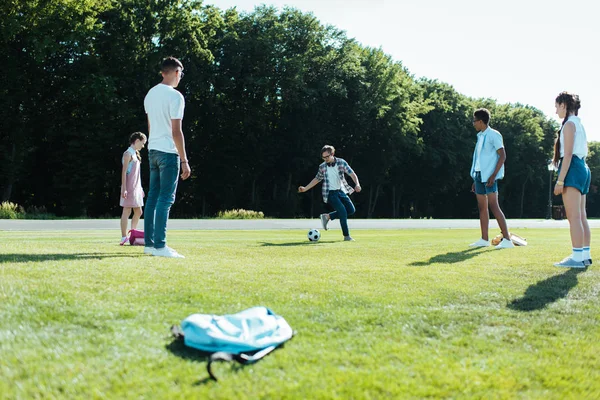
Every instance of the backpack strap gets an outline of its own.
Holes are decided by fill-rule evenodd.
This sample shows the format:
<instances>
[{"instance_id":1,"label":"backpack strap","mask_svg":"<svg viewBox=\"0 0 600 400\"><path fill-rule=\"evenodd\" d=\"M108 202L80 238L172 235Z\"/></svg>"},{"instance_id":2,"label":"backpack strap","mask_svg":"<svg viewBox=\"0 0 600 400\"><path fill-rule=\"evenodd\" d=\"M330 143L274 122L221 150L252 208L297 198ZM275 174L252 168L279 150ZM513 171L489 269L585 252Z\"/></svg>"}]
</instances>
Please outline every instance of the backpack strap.
<instances>
[{"instance_id":1,"label":"backpack strap","mask_svg":"<svg viewBox=\"0 0 600 400\"><path fill-rule=\"evenodd\" d=\"M217 377L213 373L211 368L213 362L218 361L223 361L227 362L236 361L244 365L253 363L263 358L270 353L280 346L271 346L250 355L243 353L238 354L234 354L225 352L216 352L211 355L207 364L207 371L211 379L218 381Z\"/></svg>"},{"instance_id":2,"label":"backpack strap","mask_svg":"<svg viewBox=\"0 0 600 400\"><path fill-rule=\"evenodd\" d=\"M224 361L229 362L233 360L234 359L234 355L230 353L222 352L216 352L211 355L207 364L207 371L211 379L215 381L218 381L217 377L213 374L211 367L213 362L218 361Z\"/></svg>"}]
</instances>

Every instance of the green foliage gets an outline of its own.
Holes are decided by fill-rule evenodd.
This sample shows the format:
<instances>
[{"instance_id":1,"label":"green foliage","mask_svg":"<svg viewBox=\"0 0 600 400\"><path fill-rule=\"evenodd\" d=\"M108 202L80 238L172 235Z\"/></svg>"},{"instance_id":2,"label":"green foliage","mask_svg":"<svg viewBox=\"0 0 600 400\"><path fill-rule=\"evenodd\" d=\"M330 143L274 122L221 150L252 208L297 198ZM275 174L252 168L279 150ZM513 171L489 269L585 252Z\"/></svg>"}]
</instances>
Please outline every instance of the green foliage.
<instances>
[{"instance_id":1,"label":"green foliage","mask_svg":"<svg viewBox=\"0 0 600 400\"><path fill-rule=\"evenodd\" d=\"M442 217L463 218L476 215L468 173L476 136L470 123L473 109L486 105L492 112L492 125L504 135L508 159L500 199L508 217L539 217L545 214L547 179L545 164L551 153L556 124L538 110L518 104L501 104L489 99L471 99L455 91L451 85L426 79L416 80L404 66L379 49L364 47L335 27L322 25L312 14L291 8L258 7L248 14L204 5L198 0L148 2L143 0L13 1L0 2L0 51L11 60L0 73L0 108L13 111L0 121L0 201L13 201L28 207L46 207L49 213L70 217L119 215L120 159L131 131L148 131L142 102L148 89L160 82L158 66L163 57L174 54L184 62L186 75L178 88L186 98L184 131L193 174L188 181L182 183L171 215L190 217L214 215L219 209L258 208L276 217L313 216L323 211L316 189L308 195L298 195L294 188L313 179L320 160L318 152L323 144L333 144L359 175L364 191L354 197L358 217ZM148 188L148 163L142 163L142 184ZM600 204L600 194L591 193L589 204ZM592 207L590 215L600 215L600 207Z\"/></svg>"},{"instance_id":2,"label":"green foliage","mask_svg":"<svg viewBox=\"0 0 600 400\"><path fill-rule=\"evenodd\" d=\"M479 230L438 230L352 231L357 242L343 242L339 230L323 231L319 243L308 242L304 231L169 231L169 244L186 256L183 260L143 256L141 247L117 245L117 223L114 231L0 232L0 349L0 397L11 399L62 398L235 399L597 399L600 392L600 324L599 270L595 265L584 271L565 271L551 265L570 252L569 229L518 231L531 245L510 250L470 249L466 245L479 236ZM206 381L206 360L196 352L173 345L168 328L193 313L226 314L263 304L284 317L298 334L292 341L254 365L243 366L215 362L213 368L220 382Z\"/></svg>"},{"instance_id":3,"label":"green foliage","mask_svg":"<svg viewBox=\"0 0 600 400\"><path fill-rule=\"evenodd\" d=\"M232 210L219 211L216 218L223 219L264 219L264 213L261 211L257 211L241 209L236 209Z\"/></svg>"},{"instance_id":4,"label":"green foliage","mask_svg":"<svg viewBox=\"0 0 600 400\"><path fill-rule=\"evenodd\" d=\"M5 201L5 202L0 203L0 219L15 219L22 218L24 213L23 207L17 204L10 202Z\"/></svg>"}]
</instances>

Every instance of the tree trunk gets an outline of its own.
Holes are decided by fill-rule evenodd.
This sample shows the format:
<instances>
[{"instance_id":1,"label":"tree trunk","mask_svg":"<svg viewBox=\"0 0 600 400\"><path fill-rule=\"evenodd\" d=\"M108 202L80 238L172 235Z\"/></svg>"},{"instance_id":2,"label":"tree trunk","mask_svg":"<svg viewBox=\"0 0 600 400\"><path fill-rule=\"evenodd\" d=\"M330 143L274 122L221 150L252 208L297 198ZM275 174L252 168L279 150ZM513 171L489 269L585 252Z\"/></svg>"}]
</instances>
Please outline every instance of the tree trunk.
<instances>
[{"instance_id":1,"label":"tree trunk","mask_svg":"<svg viewBox=\"0 0 600 400\"><path fill-rule=\"evenodd\" d=\"M395 184L392 188L392 218L396 218L396 187Z\"/></svg>"},{"instance_id":2,"label":"tree trunk","mask_svg":"<svg viewBox=\"0 0 600 400\"><path fill-rule=\"evenodd\" d=\"M373 199L373 188L371 185L369 188L369 200L367 210L367 218L371 218L371 206Z\"/></svg>"},{"instance_id":3,"label":"tree trunk","mask_svg":"<svg viewBox=\"0 0 600 400\"><path fill-rule=\"evenodd\" d=\"M288 180L286 192L285 198L288 199L290 198L291 189L292 181L292 175L290 172L288 175Z\"/></svg>"},{"instance_id":4,"label":"tree trunk","mask_svg":"<svg viewBox=\"0 0 600 400\"><path fill-rule=\"evenodd\" d=\"M371 218L378 200L379 195L381 186L379 183L376 187L375 191L375 195L373 197L373 191L371 186L369 200L368 214L368 218Z\"/></svg>"},{"instance_id":5,"label":"tree trunk","mask_svg":"<svg viewBox=\"0 0 600 400\"><path fill-rule=\"evenodd\" d=\"M17 144L13 143L10 156L7 161L6 159L4 164L8 166L8 171L6 180L3 186L4 186L2 193L2 202L9 201L12 194L12 190L14 181L14 165L16 153L16 145Z\"/></svg>"},{"instance_id":6,"label":"tree trunk","mask_svg":"<svg viewBox=\"0 0 600 400\"><path fill-rule=\"evenodd\" d=\"M529 175L528 175L523 183L522 188L521 198L520 205L520 209L519 218L522 218L523 216L524 201L525 195L525 191L526 185L529 179Z\"/></svg>"}]
</instances>

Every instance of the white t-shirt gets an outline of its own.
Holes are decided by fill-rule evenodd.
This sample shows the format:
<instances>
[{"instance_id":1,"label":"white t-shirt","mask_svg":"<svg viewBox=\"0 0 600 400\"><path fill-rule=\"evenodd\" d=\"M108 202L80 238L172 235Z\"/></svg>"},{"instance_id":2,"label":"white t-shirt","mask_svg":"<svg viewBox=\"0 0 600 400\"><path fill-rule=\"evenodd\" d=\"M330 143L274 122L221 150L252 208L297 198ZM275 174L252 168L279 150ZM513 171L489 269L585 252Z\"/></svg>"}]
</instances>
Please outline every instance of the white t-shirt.
<instances>
[{"instance_id":1,"label":"white t-shirt","mask_svg":"<svg viewBox=\"0 0 600 400\"><path fill-rule=\"evenodd\" d=\"M585 159L588 154L587 139L585 130L583 126L579 117L573 115L568 118L567 122L572 122L575 126L575 130L573 152L572 154L577 156L580 158ZM561 143L560 154L561 158L564 157L564 146L565 148L563 131L564 129L564 124L560 132L560 145Z\"/></svg>"},{"instance_id":2,"label":"white t-shirt","mask_svg":"<svg viewBox=\"0 0 600 400\"><path fill-rule=\"evenodd\" d=\"M144 107L148 117L150 128L148 143L148 150L157 150L168 153L178 153L173 139L171 119L183 119L185 103L183 95L171 86L160 83L149 90L144 100Z\"/></svg>"},{"instance_id":3,"label":"white t-shirt","mask_svg":"<svg viewBox=\"0 0 600 400\"><path fill-rule=\"evenodd\" d=\"M329 190L340 190L341 188L341 182L339 174L339 170L336 163L333 167L327 166L326 171L327 169L327 175L329 186Z\"/></svg>"}]
</instances>

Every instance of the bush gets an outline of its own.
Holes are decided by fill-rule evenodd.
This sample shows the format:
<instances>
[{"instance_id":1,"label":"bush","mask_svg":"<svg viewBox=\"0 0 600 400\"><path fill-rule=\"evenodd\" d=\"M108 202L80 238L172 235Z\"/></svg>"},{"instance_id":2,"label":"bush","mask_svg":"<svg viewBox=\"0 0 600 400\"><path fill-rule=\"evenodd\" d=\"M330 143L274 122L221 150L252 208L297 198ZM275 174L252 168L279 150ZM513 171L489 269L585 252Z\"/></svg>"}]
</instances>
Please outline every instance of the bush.
<instances>
[{"instance_id":1,"label":"bush","mask_svg":"<svg viewBox=\"0 0 600 400\"><path fill-rule=\"evenodd\" d=\"M27 208L23 218L28 219L46 220L57 219L54 214L48 212L45 206L38 207L34 206L31 206Z\"/></svg>"},{"instance_id":2,"label":"bush","mask_svg":"<svg viewBox=\"0 0 600 400\"><path fill-rule=\"evenodd\" d=\"M219 211L217 218L222 219L264 219L264 213L260 211L247 210L243 209L235 209L233 210Z\"/></svg>"},{"instance_id":3,"label":"bush","mask_svg":"<svg viewBox=\"0 0 600 400\"><path fill-rule=\"evenodd\" d=\"M6 201L0 204L0 219L15 219L22 218L25 213L23 207L19 206L18 204Z\"/></svg>"}]
</instances>

